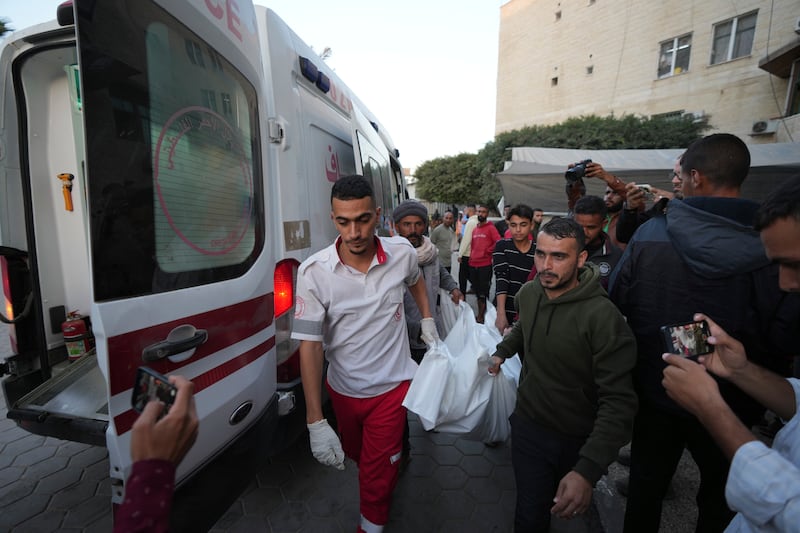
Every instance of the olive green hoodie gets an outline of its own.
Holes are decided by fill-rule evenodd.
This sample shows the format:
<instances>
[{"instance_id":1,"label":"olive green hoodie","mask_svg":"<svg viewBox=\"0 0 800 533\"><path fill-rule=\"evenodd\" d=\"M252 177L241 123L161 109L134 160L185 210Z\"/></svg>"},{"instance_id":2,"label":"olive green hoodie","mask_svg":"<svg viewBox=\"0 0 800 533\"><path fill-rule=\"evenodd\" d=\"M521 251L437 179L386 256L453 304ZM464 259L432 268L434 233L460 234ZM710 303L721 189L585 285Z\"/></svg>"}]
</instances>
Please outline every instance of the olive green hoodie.
<instances>
[{"instance_id":1,"label":"olive green hoodie","mask_svg":"<svg viewBox=\"0 0 800 533\"><path fill-rule=\"evenodd\" d=\"M496 356L506 358L519 353L523 361L515 412L530 420L567 436L587 439L579 453L580 457L573 469L594 485L607 470L608 465L616 458L619 448L630 440L633 420L637 407L637 397L634 391L631 373L636 361L636 345L633 335L622 316L599 283L599 272L596 266L587 263L579 271L578 286L552 300L548 299L537 277L523 286L514 299L520 318L511 331L497 347Z\"/></svg>"}]
</instances>

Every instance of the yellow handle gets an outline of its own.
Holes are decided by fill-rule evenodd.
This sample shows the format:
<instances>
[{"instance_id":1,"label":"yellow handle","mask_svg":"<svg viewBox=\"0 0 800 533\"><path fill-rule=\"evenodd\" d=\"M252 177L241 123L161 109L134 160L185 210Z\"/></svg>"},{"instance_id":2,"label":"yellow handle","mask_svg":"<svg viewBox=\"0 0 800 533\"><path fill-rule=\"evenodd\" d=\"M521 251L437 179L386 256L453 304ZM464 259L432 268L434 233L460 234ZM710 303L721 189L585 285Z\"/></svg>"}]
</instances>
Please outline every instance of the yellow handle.
<instances>
[{"instance_id":1,"label":"yellow handle","mask_svg":"<svg viewBox=\"0 0 800 533\"><path fill-rule=\"evenodd\" d=\"M66 210L72 212L73 210L73 204L71 194L72 186L72 182L74 179L74 175L67 173L63 173L58 175L58 179L62 181L62 192L64 197L65 207Z\"/></svg>"}]
</instances>

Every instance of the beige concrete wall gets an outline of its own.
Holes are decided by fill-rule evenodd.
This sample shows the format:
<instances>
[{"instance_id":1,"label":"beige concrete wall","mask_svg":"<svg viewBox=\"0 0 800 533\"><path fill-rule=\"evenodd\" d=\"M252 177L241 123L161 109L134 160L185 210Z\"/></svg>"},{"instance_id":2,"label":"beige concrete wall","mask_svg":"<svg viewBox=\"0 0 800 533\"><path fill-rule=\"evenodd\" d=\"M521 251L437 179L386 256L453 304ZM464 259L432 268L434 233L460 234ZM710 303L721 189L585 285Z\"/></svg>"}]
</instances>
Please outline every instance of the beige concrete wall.
<instances>
[{"instance_id":1,"label":"beige concrete wall","mask_svg":"<svg viewBox=\"0 0 800 533\"><path fill-rule=\"evenodd\" d=\"M536 124L543 125L559 123L569 117L591 114L619 116L625 114L649 115L676 111L705 112L715 130L735 133L751 143L789 141L783 127L783 134L754 137L748 136L755 121L781 117L785 109L788 80L776 77L758 68L758 63L768 52L800 39L794 32L795 21L800 15L798 0L775 0L772 9L770 0L716 0L694 1L662 0L511 0L501 7L496 118L496 133ZM721 64L709 65L714 24L758 9L753 47L750 55ZM692 41L689 69L681 74L658 80L657 69L661 42L692 32ZM557 76L557 86L550 81Z\"/></svg>"}]
</instances>

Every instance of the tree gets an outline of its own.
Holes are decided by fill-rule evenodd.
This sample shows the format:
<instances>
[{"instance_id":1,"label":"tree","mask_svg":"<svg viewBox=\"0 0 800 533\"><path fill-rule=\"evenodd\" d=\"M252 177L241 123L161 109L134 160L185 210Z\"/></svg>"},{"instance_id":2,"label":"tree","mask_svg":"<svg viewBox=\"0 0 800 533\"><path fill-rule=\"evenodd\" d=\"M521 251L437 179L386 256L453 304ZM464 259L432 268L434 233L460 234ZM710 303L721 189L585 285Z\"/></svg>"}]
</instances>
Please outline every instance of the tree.
<instances>
[{"instance_id":1,"label":"tree","mask_svg":"<svg viewBox=\"0 0 800 533\"><path fill-rule=\"evenodd\" d=\"M459 204L481 202L480 192L482 187L479 170L476 166L477 154L463 153L456 156L442 157L427 161L417 167L414 175L417 180L416 193L418 197L431 201Z\"/></svg>"},{"instance_id":2,"label":"tree","mask_svg":"<svg viewBox=\"0 0 800 533\"><path fill-rule=\"evenodd\" d=\"M8 32L13 30L13 28L12 28L8 25L10 21L8 19L0 17L0 36L1 36Z\"/></svg>"},{"instance_id":3,"label":"tree","mask_svg":"<svg viewBox=\"0 0 800 533\"><path fill-rule=\"evenodd\" d=\"M463 180L456 195L440 196L451 192L457 184L447 181L448 172L442 172L442 178L438 178L427 164L452 158L441 158L423 163L415 174L420 178L420 169L425 169L425 180L445 180L440 187L437 183L426 183L424 188L418 187L419 195L427 200L462 204L471 201L485 202L494 205L503 193L494 175L503 170L505 162L510 160L511 148L528 146L583 149L651 149L684 148L697 139L710 127L706 119L699 121L692 116L670 117L644 117L627 115L617 118L612 115L601 117L592 115L568 119L560 124L548 126L531 126L498 134L493 141L488 142L474 157L471 168L475 175L471 175L471 181ZM464 189L465 184L473 189ZM474 154L462 154L458 157Z\"/></svg>"}]
</instances>

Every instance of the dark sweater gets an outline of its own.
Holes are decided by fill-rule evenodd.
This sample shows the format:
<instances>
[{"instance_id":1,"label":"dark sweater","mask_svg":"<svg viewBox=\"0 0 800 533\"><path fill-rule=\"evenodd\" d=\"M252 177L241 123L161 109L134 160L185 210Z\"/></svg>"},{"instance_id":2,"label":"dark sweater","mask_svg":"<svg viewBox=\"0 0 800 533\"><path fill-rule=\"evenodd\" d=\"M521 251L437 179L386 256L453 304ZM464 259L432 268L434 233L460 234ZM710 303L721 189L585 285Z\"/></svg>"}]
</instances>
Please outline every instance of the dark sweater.
<instances>
[{"instance_id":1,"label":"dark sweater","mask_svg":"<svg viewBox=\"0 0 800 533\"><path fill-rule=\"evenodd\" d=\"M629 441L637 402L631 375L636 359L636 348L633 335L620 314L598 282L598 267L587 263L579 272L579 286L552 300L548 298L537 278L523 285L516 297L519 320L497 348L495 355L506 358L519 353L523 360L516 410L530 420L568 436L587 439L579 452L580 458L573 469L594 484L606 471L609 464L616 458L619 448Z\"/></svg>"}]
</instances>

